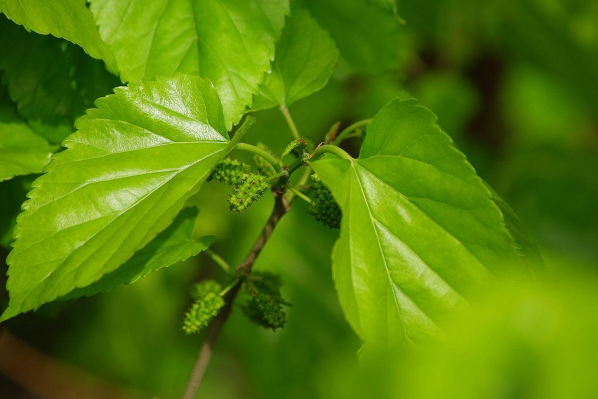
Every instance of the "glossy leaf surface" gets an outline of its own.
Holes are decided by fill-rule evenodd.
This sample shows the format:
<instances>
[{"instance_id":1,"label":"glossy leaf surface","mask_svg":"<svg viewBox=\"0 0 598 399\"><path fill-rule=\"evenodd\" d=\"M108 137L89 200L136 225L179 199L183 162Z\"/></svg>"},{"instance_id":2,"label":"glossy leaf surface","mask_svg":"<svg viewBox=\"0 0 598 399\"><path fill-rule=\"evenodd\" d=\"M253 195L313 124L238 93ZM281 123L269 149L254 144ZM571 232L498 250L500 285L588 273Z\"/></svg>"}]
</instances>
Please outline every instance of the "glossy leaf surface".
<instances>
[{"instance_id":1,"label":"glossy leaf surface","mask_svg":"<svg viewBox=\"0 0 598 399\"><path fill-rule=\"evenodd\" d=\"M116 89L116 94L97 100L97 106L77 121L78 132L70 136L64 143L66 150L54 156L47 173L35 181L15 230L16 241L8 259L10 304L2 319L8 318L65 295L74 289L87 286L119 267L169 225L182 208L186 199L197 192L213 168L231 149L224 123L224 119L217 93L209 81L188 74L172 77Z\"/></svg>"},{"instance_id":2,"label":"glossy leaf surface","mask_svg":"<svg viewBox=\"0 0 598 399\"><path fill-rule=\"evenodd\" d=\"M119 0L92 0L92 9L104 40L111 45L114 50L123 80L133 82L158 75L170 76L176 72L198 74L213 81L221 97L228 128L239 121L247 106L252 104L253 95L257 92L265 72L270 69L270 61L274 58L275 43L279 38L289 6L288 0L206 0L199 2L195 0L160 0L148 2L137 1L123 2Z\"/></svg>"},{"instance_id":3,"label":"glossy leaf surface","mask_svg":"<svg viewBox=\"0 0 598 399\"><path fill-rule=\"evenodd\" d=\"M334 275L341 302L348 319L361 338L368 344L386 344L418 343L442 334L442 322L449 314L468 308L468 301L476 291L504 272L505 262L514 262L516 258L513 241L505 227L502 214L491 198L490 193L462 154L452 144L452 140L435 124L436 116L413 100L395 100L383 108L368 126L365 140L358 159L337 159L329 157L312 163L313 168L332 192L343 212L341 235L333 254Z\"/></svg>"},{"instance_id":4,"label":"glossy leaf surface","mask_svg":"<svg viewBox=\"0 0 598 399\"><path fill-rule=\"evenodd\" d=\"M282 37L276 47L276 52L271 71L267 74L253 105L252 110L257 110L282 105L287 106L300 99L310 95L324 87L332 73L338 57L338 51L332 39L305 10L294 7L282 33Z\"/></svg>"}]
</instances>

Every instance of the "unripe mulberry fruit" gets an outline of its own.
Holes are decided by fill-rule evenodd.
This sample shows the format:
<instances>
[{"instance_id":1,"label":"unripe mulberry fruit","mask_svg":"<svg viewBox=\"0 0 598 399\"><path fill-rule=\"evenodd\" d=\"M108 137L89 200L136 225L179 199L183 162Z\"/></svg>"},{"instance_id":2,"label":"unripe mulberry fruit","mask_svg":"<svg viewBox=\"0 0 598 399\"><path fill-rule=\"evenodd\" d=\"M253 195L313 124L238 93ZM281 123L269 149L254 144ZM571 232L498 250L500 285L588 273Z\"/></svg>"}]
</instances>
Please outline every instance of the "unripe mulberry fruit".
<instances>
[{"instance_id":1,"label":"unripe mulberry fruit","mask_svg":"<svg viewBox=\"0 0 598 399\"><path fill-rule=\"evenodd\" d=\"M276 329L284 327L287 321L285 312L283 308L284 302L281 298L274 296L264 292L258 292L243 308L245 313L249 319L257 324L275 331Z\"/></svg>"},{"instance_id":2,"label":"unripe mulberry fruit","mask_svg":"<svg viewBox=\"0 0 598 399\"><path fill-rule=\"evenodd\" d=\"M231 186L238 184L241 178L246 174L250 172L250 166L233 159L227 158L220 162L211 173L207 180L209 182L213 180L220 183L224 183Z\"/></svg>"},{"instance_id":3,"label":"unripe mulberry fruit","mask_svg":"<svg viewBox=\"0 0 598 399\"><path fill-rule=\"evenodd\" d=\"M245 175L241 178L231 194L229 195L228 200L231 211L235 211L240 213L246 210L253 203L263 197L264 193L270 188L265 176L250 173Z\"/></svg>"},{"instance_id":4,"label":"unripe mulberry fruit","mask_svg":"<svg viewBox=\"0 0 598 399\"><path fill-rule=\"evenodd\" d=\"M212 292L195 301L184 317L182 330L187 334L199 333L203 328L207 327L209 323L218 313L221 308L225 305L225 300L219 295Z\"/></svg>"},{"instance_id":5,"label":"unripe mulberry fruit","mask_svg":"<svg viewBox=\"0 0 598 399\"><path fill-rule=\"evenodd\" d=\"M204 280L194 285L191 290L191 295L194 300L199 300L204 297L211 293L219 295L222 290L222 286L214 280Z\"/></svg>"},{"instance_id":6,"label":"unripe mulberry fruit","mask_svg":"<svg viewBox=\"0 0 598 399\"><path fill-rule=\"evenodd\" d=\"M334 199L329 189L323 185L320 179L317 175L313 174L311 177L312 182L311 186L313 193L312 204L310 205L309 212L314 216L316 220L331 228L337 229L340 228L341 215L341 211L338 205Z\"/></svg>"}]
</instances>

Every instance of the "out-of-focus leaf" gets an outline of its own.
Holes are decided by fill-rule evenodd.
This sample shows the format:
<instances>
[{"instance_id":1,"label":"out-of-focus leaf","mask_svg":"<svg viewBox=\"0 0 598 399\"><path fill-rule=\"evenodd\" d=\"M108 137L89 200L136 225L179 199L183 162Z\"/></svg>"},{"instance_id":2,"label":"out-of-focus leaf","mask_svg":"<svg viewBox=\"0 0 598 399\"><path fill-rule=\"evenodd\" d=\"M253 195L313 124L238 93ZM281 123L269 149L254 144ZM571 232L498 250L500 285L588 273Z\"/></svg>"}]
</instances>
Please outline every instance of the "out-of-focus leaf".
<instances>
[{"instance_id":1,"label":"out-of-focus leaf","mask_svg":"<svg viewBox=\"0 0 598 399\"><path fill-rule=\"evenodd\" d=\"M359 72L374 74L397 68L402 37L398 20L394 17L383 11L370 6L363 0L303 0L302 2L309 10L322 27L330 33L340 51L341 56L346 59L353 68Z\"/></svg>"},{"instance_id":2,"label":"out-of-focus leaf","mask_svg":"<svg viewBox=\"0 0 598 399\"><path fill-rule=\"evenodd\" d=\"M171 223L189 197L196 193L213 168L231 149L234 143L229 141L217 92L211 83L196 76L179 74L173 78L164 78L116 89L116 94L98 100L95 107L77 121L78 132L70 136L64 143L67 149L55 156L46 174L36 180L15 229L15 245L8 259L9 269L7 287L10 294L10 306L2 316L4 320L65 295L74 289L87 286L121 266L137 251L146 245Z\"/></svg>"},{"instance_id":3,"label":"out-of-focus leaf","mask_svg":"<svg viewBox=\"0 0 598 399\"><path fill-rule=\"evenodd\" d=\"M571 27L571 18L564 8L559 7L563 12L551 12L556 8L550 3L559 3L530 0L521 1L496 1L497 7L496 12L502 16L499 32L499 36L505 48L510 49L516 56L540 66L558 78L564 84L578 93L581 100L585 100L591 109L596 109L598 105L598 91L589 82L598 82L598 53L595 42L591 40L586 43L579 40L579 36ZM592 11L592 2L578 2L580 6L572 8L580 9L582 15L594 15L594 24L588 28L598 32L596 25L596 19L597 13Z\"/></svg>"},{"instance_id":4,"label":"out-of-focus leaf","mask_svg":"<svg viewBox=\"0 0 598 399\"><path fill-rule=\"evenodd\" d=\"M573 266L567 263L556 266L567 272L533 284L507 284L502 287L492 287L473 310L451 321L447 339L424 348L410 351L379 353L356 364L348 359L334 359L319 375L320 398L339 399L350 397L374 397L378 399L412 398L425 399L449 398L474 399L491 397L497 399L533 399L589 398L598 395L598 384L595 377L598 366L598 320L595 310L598 305L598 283L595 273L572 274ZM432 375L434 383L429 383Z\"/></svg>"},{"instance_id":5,"label":"out-of-focus leaf","mask_svg":"<svg viewBox=\"0 0 598 399\"><path fill-rule=\"evenodd\" d=\"M594 148L573 151L565 149L554 150L529 148L515 154L505 162L505 187L501 191L526 224L542 244L552 249L568 253L575 258L594 261L598 260L598 248L594 243L598 241L598 212L598 157Z\"/></svg>"},{"instance_id":6,"label":"out-of-focus leaf","mask_svg":"<svg viewBox=\"0 0 598 399\"><path fill-rule=\"evenodd\" d=\"M239 121L247 106L252 104L253 96L258 90L265 73L270 67L270 61L274 58L275 44L284 25L285 16L289 10L289 0L207 0L200 2L163 0L147 2L123 2L119 0L93 0L91 7L103 38L114 50L123 80L133 82L158 75L170 76L176 72L198 74L213 81L220 95L228 128Z\"/></svg>"},{"instance_id":7,"label":"out-of-focus leaf","mask_svg":"<svg viewBox=\"0 0 598 399\"><path fill-rule=\"evenodd\" d=\"M252 110L269 108L279 105L287 106L302 98L306 97L324 87L328 81L338 57L338 51L333 41L330 37L306 11L298 7L294 7L292 14L288 19L280 40L276 47L275 59L272 64L272 70L267 73L258 95L255 99Z\"/></svg>"},{"instance_id":8,"label":"out-of-focus leaf","mask_svg":"<svg viewBox=\"0 0 598 399\"><path fill-rule=\"evenodd\" d=\"M169 227L153 239L149 244L139 251L123 265L114 271L104 276L96 282L86 287L76 289L61 299L72 299L84 296L89 296L109 291L122 284L130 284L152 272L185 260L208 248L212 243L215 237L211 236L202 237L198 239L193 239L193 232L198 213L197 208L186 208L178 215Z\"/></svg>"},{"instance_id":9,"label":"out-of-focus leaf","mask_svg":"<svg viewBox=\"0 0 598 399\"><path fill-rule=\"evenodd\" d=\"M392 14L397 15L397 0L366 0L366 3L370 4L383 10Z\"/></svg>"},{"instance_id":10,"label":"out-of-focus leaf","mask_svg":"<svg viewBox=\"0 0 598 399\"><path fill-rule=\"evenodd\" d=\"M451 136L460 146L464 135L467 125L471 120L478 108L480 101L479 95L472 83L466 80L457 74L447 73L430 73L423 76L417 83L417 87L413 90L415 95L420 103L430 109L434 110L438 117L438 123L444 131L451 132Z\"/></svg>"},{"instance_id":11,"label":"out-of-focus leaf","mask_svg":"<svg viewBox=\"0 0 598 399\"><path fill-rule=\"evenodd\" d=\"M8 122L0 121L0 181L7 180L19 175L26 175L34 173L40 173L49 161L54 150L54 147L50 145L41 137L36 134L23 122L16 120L12 120Z\"/></svg>"},{"instance_id":12,"label":"out-of-focus leaf","mask_svg":"<svg viewBox=\"0 0 598 399\"><path fill-rule=\"evenodd\" d=\"M21 205L26 199L26 190L24 186L31 185L24 178L18 177L7 181L0 182L0 245L6 249L10 249L10 245L13 240L13 230L16 223L16 217L20 211Z\"/></svg>"},{"instance_id":13,"label":"out-of-focus leaf","mask_svg":"<svg viewBox=\"0 0 598 399\"><path fill-rule=\"evenodd\" d=\"M493 280L493 275L502 275L511 269L505 263L517 263L514 241L506 229L501 212L491 199L491 195L464 156L452 146L451 139L437 127L435 115L414 100L395 100L382 109L368 126L367 135L358 159L337 159L329 157L312 163L313 168L332 192L343 212L341 236L332 255L336 285L346 316L360 337L368 344L391 345L422 342L441 334L443 321L447 316L467 308L473 293Z\"/></svg>"},{"instance_id":14,"label":"out-of-focus leaf","mask_svg":"<svg viewBox=\"0 0 598 399\"><path fill-rule=\"evenodd\" d=\"M88 54L94 58L103 60L111 72L117 72L116 63L112 51L101 39L92 15L84 0L29 0L25 1L17 0L0 0L0 11L17 24L22 25L28 30L44 35L50 34L56 37L65 39L81 46Z\"/></svg>"},{"instance_id":15,"label":"out-of-focus leaf","mask_svg":"<svg viewBox=\"0 0 598 399\"><path fill-rule=\"evenodd\" d=\"M27 32L21 27L0 16L0 66L7 81L11 99L17 104L19 112L25 119L36 120L39 131L50 131L47 137L53 139L64 138L65 132L71 133L70 127L76 118L82 115L87 108L92 107L94 100L108 94L120 83L118 78L107 72L102 62L93 59L77 46L49 35L41 35ZM42 122L48 124L48 129L43 129L39 126ZM53 127L62 124L64 128Z\"/></svg>"},{"instance_id":16,"label":"out-of-focus leaf","mask_svg":"<svg viewBox=\"0 0 598 399\"><path fill-rule=\"evenodd\" d=\"M516 242L517 248L520 252L522 262L528 266L533 271L544 269L544 262L540 252L536 244L529 236L526 228L512 208L505 202L491 186L486 183L485 184L490 192L493 200L502 212L505 222L507 228Z\"/></svg>"},{"instance_id":17,"label":"out-of-focus leaf","mask_svg":"<svg viewBox=\"0 0 598 399\"><path fill-rule=\"evenodd\" d=\"M534 68L527 65L517 65L509 70L502 87L501 102L506 121L512 133L513 141L516 147L544 146L548 145L557 148L569 148L576 147L582 139L582 133L591 123L591 118L595 117L584 104L584 100L576 95L576 91L568 90L568 86L557 80L550 74L540 68Z\"/></svg>"}]
</instances>

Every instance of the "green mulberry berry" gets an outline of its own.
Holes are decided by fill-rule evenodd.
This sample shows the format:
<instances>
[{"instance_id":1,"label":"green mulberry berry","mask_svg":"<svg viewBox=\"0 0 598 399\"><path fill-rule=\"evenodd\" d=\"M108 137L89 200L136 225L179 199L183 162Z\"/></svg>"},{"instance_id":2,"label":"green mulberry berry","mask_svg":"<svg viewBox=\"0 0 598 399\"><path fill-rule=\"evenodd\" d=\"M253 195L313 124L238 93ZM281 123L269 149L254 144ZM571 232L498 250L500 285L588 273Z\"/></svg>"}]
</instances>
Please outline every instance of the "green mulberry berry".
<instances>
[{"instance_id":1,"label":"green mulberry berry","mask_svg":"<svg viewBox=\"0 0 598 399\"><path fill-rule=\"evenodd\" d=\"M220 162L215 168L210 175L207 180L209 182L213 180L220 183L224 183L228 185L233 186L239 183L240 179L246 174L250 172L250 166L233 159L227 158Z\"/></svg>"},{"instance_id":2,"label":"green mulberry berry","mask_svg":"<svg viewBox=\"0 0 598 399\"><path fill-rule=\"evenodd\" d=\"M217 315L219 311L225 304L224 299L218 294L210 292L198 300L195 301L184 317L182 330L187 334L197 333L207 326L212 319Z\"/></svg>"},{"instance_id":3,"label":"green mulberry berry","mask_svg":"<svg viewBox=\"0 0 598 399\"><path fill-rule=\"evenodd\" d=\"M199 300L204 297L208 294L211 293L219 295L222 290L222 286L214 280L205 280L194 285L191 290L191 295L194 300Z\"/></svg>"},{"instance_id":4,"label":"green mulberry berry","mask_svg":"<svg viewBox=\"0 0 598 399\"><path fill-rule=\"evenodd\" d=\"M252 203L260 199L270 187L266 180L265 176L250 173L243 176L235 187L232 193L228 196L228 201L230 205L230 210L235 211L240 213L247 209Z\"/></svg>"},{"instance_id":5,"label":"green mulberry berry","mask_svg":"<svg viewBox=\"0 0 598 399\"><path fill-rule=\"evenodd\" d=\"M270 329L275 330L284 326L287 320L286 318L286 314L283 308L284 302L282 299L264 292L258 292L244 307L243 309L248 318L257 324Z\"/></svg>"},{"instance_id":6,"label":"green mulberry berry","mask_svg":"<svg viewBox=\"0 0 598 399\"><path fill-rule=\"evenodd\" d=\"M315 174L311 176L312 183L311 187L314 193L311 206L310 204L309 212L314 216L316 220L331 228L337 229L340 228L341 215L341 211L338 205L334 199L329 189L323 185L319 177Z\"/></svg>"}]
</instances>

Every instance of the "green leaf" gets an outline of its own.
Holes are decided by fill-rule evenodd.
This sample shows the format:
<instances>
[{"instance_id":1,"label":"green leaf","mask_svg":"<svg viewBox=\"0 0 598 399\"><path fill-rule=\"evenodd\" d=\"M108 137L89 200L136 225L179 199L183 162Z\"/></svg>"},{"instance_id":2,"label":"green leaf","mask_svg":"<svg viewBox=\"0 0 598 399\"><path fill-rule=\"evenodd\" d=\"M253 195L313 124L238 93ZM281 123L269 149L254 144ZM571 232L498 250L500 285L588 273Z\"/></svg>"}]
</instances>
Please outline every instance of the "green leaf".
<instances>
[{"instance_id":1,"label":"green leaf","mask_svg":"<svg viewBox=\"0 0 598 399\"><path fill-rule=\"evenodd\" d=\"M123 81L134 81L159 75L170 76L176 72L198 74L213 81L221 97L228 128L239 121L247 106L252 104L253 96L257 92L274 56L275 44L280 35L289 6L288 0L205 0L199 3L189 0L173 2L168 0L157 0L149 2L123 2L119 0L92 0L92 7L102 38L114 48Z\"/></svg>"},{"instance_id":2,"label":"green leaf","mask_svg":"<svg viewBox=\"0 0 598 399\"><path fill-rule=\"evenodd\" d=\"M196 255L210 246L214 240L215 236L208 236L197 239L193 239L193 233L198 213L197 208L187 208L180 212L171 225L148 244L123 265L114 271L104 276L98 281L86 287L74 290L61 299L73 299L83 296L90 296L111 290L122 284L131 284L150 273L182 261Z\"/></svg>"},{"instance_id":3,"label":"green leaf","mask_svg":"<svg viewBox=\"0 0 598 399\"><path fill-rule=\"evenodd\" d=\"M30 185L32 176L26 178L18 177L4 182L0 182L0 245L8 250L13 239L13 231L16 224L16 218L21 209L21 205L26 199L26 191L25 186Z\"/></svg>"},{"instance_id":4,"label":"green leaf","mask_svg":"<svg viewBox=\"0 0 598 399\"><path fill-rule=\"evenodd\" d=\"M493 276L505 273L516 258L513 240L506 230L501 212L491 199L491 195L464 156L452 144L451 138L439 129L434 114L413 100L395 100L383 108L370 124L359 159L338 159L330 157L311 163L314 169L329 188L342 209L341 235L333 253L334 275L340 300L349 321L365 343L388 345L422 342L442 334L442 321L450 314L466 309L474 293L493 280Z\"/></svg>"},{"instance_id":5,"label":"green leaf","mask_svg":"<svg viewBox=\"0 0 598 399\"><path fill-rule=\"evenodd\" d=\"M222 109L216 91L209 81L193 76L179 74L172 78L164 78L116 89L115 94L98 100L95 107L77 121L78 131L64 142L66 150L55 155L46 174L35 181L16 226L14 247L8 258L9 269L7 287L10 294L10 306L1 318L7 319L65 295L76 288L88 286L125 263L137 251L146 245L168 226L183 207L186 200L197 192L214 167L236 144L228 140ZM235 140L239 140L242 134L235 134Z\"/></svg>"},{"instance_id":6,"label":"green leaf","mask_svg":"<svg viewBox=\"0 0 598 399\"><path fill-rule=\"evenodd\" d=\"M535 242L529 236L526 228L515 212L498 194L491 186L484 182L487 188L490 192L493 200L502 212L505 222L507 228L514 239L522 261L532 272L535 271L543 270L545 267L541 254Z\"/></svg>"},{"instance_id":7,"label":"green leaf","mask_svg":"<svg viewBox=\"0 0 598 399\"><path fill-rule=\"evenodd\" d=\"M80 46L92 57L103 60L110 71L117 72L116 63L111 50L101 39L92 15L86 5L86 0L81 0L0 0L0 11L17 24L24 26L28 30L44 35L50 34L59 38L63 38Z\"/></svg>"},{"instance_id":8,"label":"green leaf","mask_svg":"<svg viewBox=\"0 0 598 399\"><path fill-rule=\"evenodd\" d=\"M252 110L258 110L283 105L287 106L300 99L308 96L324 87L332 73L338 57L338 50L327 32L321 28L308 12L298 7L294 7L282 33L282 37L276 48L275 58L272 64L272 71L268 72L260 89L260 93L255 99Z\"/></svg>"},{"instance_id":9,"label":"green leaf","mask_svg":"<svg viewBox=\"0 0 598 399\"><path fill-rule=\"evenodd\" d=\"M118 78L108 73L102 62L92 59L78 46L52 36L29 33L21 27L0 16L0 67L4 72L12 100L17 103L19 114L30 120L43 121L52 125L64 124L68 126L88 108L92 107L95 99L111 93L112 89L120 84ZM50 137L60 136L64 139L63 134L51 134ZM72 132L71 128L67 128L68 134Z\"/></svg>"},{"instance_id":10,"label":"green leaf","mask_svg":"<svg viewBox=\"0 0 598 399\"><path fill-rule=\"evenodd\" d=\"M367 3L379 8L389 13L396 15L398 10L397 7L397 0L366 0Z\"/></svg>"},{"instance_id":11,"label":"green leaf","mask_svg":"<svg viewBox=\"0 0 598 399\"><path fill-rule=\"evenodd\" d=\"M312 16L329 32L339 49L342 57L355 69L359 72L374 74L398 68L399 52L401 45L401 34L399 21L393 16L383 11L370 6L363 0L304 0L300 2L310 11Z\"/></svg>"},{"instance_id":12,"label":"green leaf","mask_svg":"<svg viewBox=\"0 0 598 399\"><path fill-rule=\"evenodd\" d=\"M41 137L37 135L24 123L17 120L11 120L6 122L0 120L0 181L7 180L19 175L26 175L34 173L40 173L50 160L54 147L50 145Z\"/></svg>"}]
</instances>

